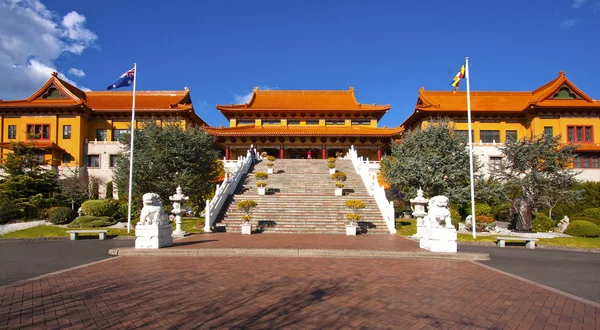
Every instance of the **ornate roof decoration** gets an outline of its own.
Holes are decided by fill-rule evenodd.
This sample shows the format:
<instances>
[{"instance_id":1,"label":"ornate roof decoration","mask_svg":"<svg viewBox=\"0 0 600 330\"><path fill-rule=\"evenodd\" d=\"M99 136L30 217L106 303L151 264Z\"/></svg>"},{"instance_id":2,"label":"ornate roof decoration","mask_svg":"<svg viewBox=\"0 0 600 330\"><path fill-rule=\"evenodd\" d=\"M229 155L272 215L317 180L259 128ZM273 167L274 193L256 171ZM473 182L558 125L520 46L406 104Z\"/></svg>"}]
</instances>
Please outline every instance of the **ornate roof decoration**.
<instances>
[{"instance_id":1,"label":"ornate roof decoration","mask_svg":"<svg viewBox=\"0 0 600 330\"><path fill-rule=\"evenodd\" d=\"M356 99L353 86L346 90L260 90L255 86L250 102L242 104L218 105L215 107L220 111L228 118L234 117L235 113L242 111L294 112L299 111L309 112L326 111L333 111L372 112L379 113L379 118L392 107L389 105L366 104L358 103Z\"/></svg>"},{"instance_id":2,"label":"ornate roof decoration","mask_svg":"<svg viewBox=\"0 0 600 330\"><path fill-rule=\"evenodd\" d=\"M401 127L391 128L380 128L353 126L334 127L326 126L306 127L308 126L296 127L282 126L264 127L249 125L244 126L224 128L204 127L205 131L211 135L216 136L346 136L369 137L391 137L398 136L405 130Z\"/></svg>"}]
</instances>

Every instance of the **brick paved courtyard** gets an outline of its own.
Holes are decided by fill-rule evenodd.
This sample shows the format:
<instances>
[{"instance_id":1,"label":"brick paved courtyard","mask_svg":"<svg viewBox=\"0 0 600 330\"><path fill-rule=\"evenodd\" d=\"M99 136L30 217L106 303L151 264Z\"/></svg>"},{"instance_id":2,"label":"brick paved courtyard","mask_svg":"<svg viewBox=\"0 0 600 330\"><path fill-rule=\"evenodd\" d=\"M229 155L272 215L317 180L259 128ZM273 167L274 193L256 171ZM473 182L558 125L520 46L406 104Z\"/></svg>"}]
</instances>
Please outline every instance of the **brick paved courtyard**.
<instances>
[{"instance_id":1,"label":"brick paved courtyard","mask_svg":"<svg viewBox=\"0 0 600 330\"><path fill-rule=\"evenodd\" d=\"M600 310L597 304L587 304L532 284L515 279L471 262L436 260L400 260L277 258L118 257L106 261L6 287L0 287L0 328L55 328L62 326L73 328L294 328L302 329L333 328L453 328L541 329L545 328L598 329Z\"/></svg>"}]
</instances>

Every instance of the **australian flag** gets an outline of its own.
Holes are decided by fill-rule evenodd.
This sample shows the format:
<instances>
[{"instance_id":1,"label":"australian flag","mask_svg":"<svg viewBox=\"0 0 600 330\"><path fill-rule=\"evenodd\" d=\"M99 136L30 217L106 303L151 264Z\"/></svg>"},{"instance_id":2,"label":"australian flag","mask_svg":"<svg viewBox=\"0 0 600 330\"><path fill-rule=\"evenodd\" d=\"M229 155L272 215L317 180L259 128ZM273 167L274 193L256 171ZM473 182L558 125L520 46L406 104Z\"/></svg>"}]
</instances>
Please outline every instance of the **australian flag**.
<instances>
[{"instance_id":1,"label":"australian flag","mask_svg":"<svg viewBox=\"0 0 600 330\"><path fill-rule=\"evenodd\" d=\"M133 82L135 78L135 68L131 68L133 69L129 70L121 75L116 81L107 87L107 90L111 90L117 88L130 86Z\"/></svg>"}]
</instances>

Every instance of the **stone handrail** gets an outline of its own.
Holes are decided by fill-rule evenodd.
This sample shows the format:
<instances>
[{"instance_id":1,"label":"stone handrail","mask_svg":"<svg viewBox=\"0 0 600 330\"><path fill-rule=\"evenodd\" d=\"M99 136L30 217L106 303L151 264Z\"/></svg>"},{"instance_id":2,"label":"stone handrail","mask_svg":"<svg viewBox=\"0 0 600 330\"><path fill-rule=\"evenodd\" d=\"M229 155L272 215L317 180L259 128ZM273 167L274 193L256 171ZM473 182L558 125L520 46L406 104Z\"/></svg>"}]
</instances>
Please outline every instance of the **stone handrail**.
<instances>
[{"instance_id":1,"label":"stone handrail","mask_svg":"<svg viewBox=\"0 0 600 330\"><path fill-rule=\"evenodd\" d=\"M249 151L248 150L246 157L240 157L235 161L225 161L226 168L233 168L233 172L229 173L225 172L224 180L221 185L217 185L214 197L210 200L206 200L205 215L205 222L204 231L209 232L225 201L235 190L242 176L247 173L252 162Z\"/></svg>"},{"instance_id":2,"label":"stone handrail","mask_svg":"<svg viewBox=\"0 0 600 330\"><path fill-rule=\"evenodd\" d=\"M385 194L385 189L379 184L376 173L369 173L369 169L375 170L379 169L379 162L363 160L363 157L358 157L357 152L352 145L348 152L348 158L351 160L355 170L360 176L370 196L374 197L381 213L391 234L396 234L395 223L395 213L393 205L393 202L388 201Z\"/></svg>"}]
</instances>

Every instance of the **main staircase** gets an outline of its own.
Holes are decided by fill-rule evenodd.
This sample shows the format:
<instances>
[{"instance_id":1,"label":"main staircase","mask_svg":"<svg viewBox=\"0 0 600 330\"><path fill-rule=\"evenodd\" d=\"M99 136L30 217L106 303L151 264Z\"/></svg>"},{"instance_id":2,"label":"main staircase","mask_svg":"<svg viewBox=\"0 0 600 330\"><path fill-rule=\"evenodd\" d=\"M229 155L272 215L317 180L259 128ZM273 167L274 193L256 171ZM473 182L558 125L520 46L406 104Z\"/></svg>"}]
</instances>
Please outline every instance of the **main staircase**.
<instances>
[{"instance_id":1,"label":"main staircase","mask_svg":"<svg viewBox=\"0 0 600 330\"><path fill-rule=\"evenodd\" d=\"M336 170L347 174L343 197L334 196L335 186L325 160L293 159L279 159L275 161L274 174L269 174L266 196L258 196L254 174L258 172L267 172L266 160L251 166L249 173L242 178L234 194L229 197L217 219L215 226L229 232L241 232L242 217L243 213L237 208L237 203L242 200L253 200L258 203L252 215L252 223L264 233L299 233L344 234L347 221L344 215L351 212L345 205L346 200L355 199L364 202L367 207L357 212L362 216L358 224L360 233L377 234L390 234L388 229L373 197L369 195L360 177L355 171L350 160L336 160Z\"/></svg>"}]
</instances>

